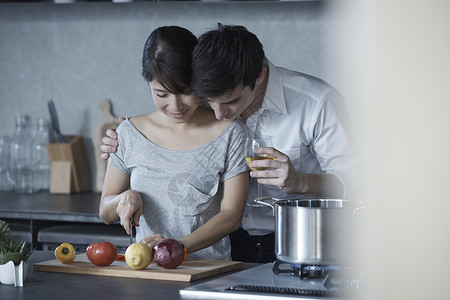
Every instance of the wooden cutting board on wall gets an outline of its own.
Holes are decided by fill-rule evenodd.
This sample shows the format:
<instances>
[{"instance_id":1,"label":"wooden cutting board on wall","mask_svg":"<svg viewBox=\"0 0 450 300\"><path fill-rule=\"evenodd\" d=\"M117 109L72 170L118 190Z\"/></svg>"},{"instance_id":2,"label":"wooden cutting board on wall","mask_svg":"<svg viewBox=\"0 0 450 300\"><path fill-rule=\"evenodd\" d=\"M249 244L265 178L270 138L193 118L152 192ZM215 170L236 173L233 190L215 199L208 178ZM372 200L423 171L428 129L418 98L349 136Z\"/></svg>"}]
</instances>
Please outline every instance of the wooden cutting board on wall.
<instances>
[{"instance_id":1,"label":"wooden cutting board on wall","mask_svg":"<svg viewBox=\"0 0 450 300\"><path fill-rule=\"evenodd\" d=\"M53 272L79 274L109 276L146 279L163 280L167 280L189 282L235 270L242 268L242 262L230 261L208 260L202 260L188 259L175 269L164 269L153 263L149 265L146 269L140 270L135 270L129 267L125 261L116 261L108 266L96 266L89 261L85 253L76 257L75 261L69 264L63 264L56 259L39 263L33 264L33 271Z\"/></svg>"},{"instance_id":2,"label":"wooden cutting board on wall","mask_svg":"<svg viewBox=\"0 0 450 300\"><path fill-rule=\"evenodd\" d=\"M112 112L112 103L110 99L104 99L99 103L99 107L101 112L101 118L100 122L94 129L92 133L92 141L94 148L95 159L96 169L96 173L95 182L93 190L98 193L101 193L102 191L103 182L106 170L106 161L101 158L101 153L100 147L102 143L102 137L106 136L106 129L116 129L120 123L119 118L115 116Z\"/></svg>"}]
</instances>

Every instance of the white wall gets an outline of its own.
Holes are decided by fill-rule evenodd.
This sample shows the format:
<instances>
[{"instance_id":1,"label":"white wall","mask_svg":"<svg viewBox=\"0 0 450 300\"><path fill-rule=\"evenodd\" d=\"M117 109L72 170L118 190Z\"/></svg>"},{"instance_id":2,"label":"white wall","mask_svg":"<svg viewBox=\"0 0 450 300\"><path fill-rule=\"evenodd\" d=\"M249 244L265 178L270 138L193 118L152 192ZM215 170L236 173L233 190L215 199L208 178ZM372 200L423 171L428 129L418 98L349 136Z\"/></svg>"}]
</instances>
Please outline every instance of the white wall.
<instances>
[{"instance_id":1,"label":"white wall","mask_svg":"<svg viewBox=\"0 0 450 300\"><path fill-rule=\"evenodd\" d=\"M450 217L449 175L450 163L450 88L450 20L448 16L450 5L449 1L385 0L345 1L350 4L347 11L349 22L345 40L353 46L353 51L346 58L354 72L354 78L347 83L354 87L352 95L348 98L350 103L361 102L357 126L363 127L362 149L364 196L370 205L364 237L359 241L363 248L362 255L368 271L366 275L366 299L382 300L399 299L417 300L428 299L438 300L450 299L448 284L450 264Z\"/></svg>"}]
</instances>

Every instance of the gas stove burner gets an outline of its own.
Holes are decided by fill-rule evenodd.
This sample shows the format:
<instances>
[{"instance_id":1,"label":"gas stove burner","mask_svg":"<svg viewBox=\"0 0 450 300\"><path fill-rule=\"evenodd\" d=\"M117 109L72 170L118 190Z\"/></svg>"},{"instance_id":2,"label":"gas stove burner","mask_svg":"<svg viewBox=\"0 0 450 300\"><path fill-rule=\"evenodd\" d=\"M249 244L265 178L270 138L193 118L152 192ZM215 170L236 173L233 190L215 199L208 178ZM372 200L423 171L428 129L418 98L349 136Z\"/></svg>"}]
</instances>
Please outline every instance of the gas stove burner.
<instances>
[{"instance_id":1,"label":"gas stove burner","mask_svg":"<svg viewBox=\"0 0 450 300\"><path fill-rule=\"evenodd\" d=\"M314 278L325 278L330 271L337 269L337 267L332 265L303 265L301 266L302 270L300 274L300 279L304 279L305 277Z\"/></svg>"},{"instance_id":2,"label":"gas stove burner","mask_svg":"<svg viewBox=\"0 0 450 300\"><path fill-rule=\"evenodd\" d=\"M325 278L330 271L337 269L337 267L332 265L320 265L298 264L291 264L283 262L279 260L274 260L272 269L273 273L277 275L281 273L288 273L293 276L298 276L302 280L306 278L311 279L321 278ZM280 268L280 265L284 265L284 264L288 265L289 269L284 268Z\"/></svg>"}]
</instances>

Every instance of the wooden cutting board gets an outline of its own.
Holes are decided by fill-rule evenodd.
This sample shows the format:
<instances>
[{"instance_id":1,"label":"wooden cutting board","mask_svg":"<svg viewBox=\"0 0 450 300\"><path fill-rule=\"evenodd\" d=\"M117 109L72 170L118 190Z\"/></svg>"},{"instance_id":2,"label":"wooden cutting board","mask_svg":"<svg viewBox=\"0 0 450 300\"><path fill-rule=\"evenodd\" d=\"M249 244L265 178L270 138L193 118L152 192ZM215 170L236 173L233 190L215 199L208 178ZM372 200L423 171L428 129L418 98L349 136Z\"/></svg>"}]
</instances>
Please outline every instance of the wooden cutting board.
<instances>
[{"instance_id":1,"label":"wooden cutting board","mask_svg":"<svg viewBox=\"0 0 450 300\"><path fill-rule=\"evenodd\" d=\"M215 275L242 268L242 262L213 260L188 259L175 269L164 269L153 263L149 265L146 269L140 270L135 270L129 267L125 261L116 261L108 266L96 266L89 261L85 253L77 255L75 261L69 264L63 264L56 259L39 263L33 264L33 271L55 272L66 273L94 275L122 277L162 280L167 280L189 282L197 280Z\"/></svg>"}]
</instances>

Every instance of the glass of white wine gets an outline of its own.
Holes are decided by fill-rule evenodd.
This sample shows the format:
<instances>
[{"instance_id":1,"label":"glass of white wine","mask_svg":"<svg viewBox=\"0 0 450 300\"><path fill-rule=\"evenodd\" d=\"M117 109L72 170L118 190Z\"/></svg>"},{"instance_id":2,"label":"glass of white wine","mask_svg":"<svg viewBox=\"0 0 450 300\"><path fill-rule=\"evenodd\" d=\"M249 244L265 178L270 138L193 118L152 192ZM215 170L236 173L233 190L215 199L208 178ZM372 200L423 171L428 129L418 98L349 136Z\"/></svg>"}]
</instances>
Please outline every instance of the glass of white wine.
<instances>
[{"instance_id":1,"label":"glass of white wine","mask_svg":"<svg viewBox=\"0 0 450 300\"><path fill-rule=\"evenodd\" d=\"M247 146L246 144L247 149L245 159L247 164L251 170L255 171L259 171L266 170L266 167L250 167L250 162L257 160L270 159L274 160L274 157L266 155L258 155L253 151L257 148L262 147L272 147L272 141L270 137L256 137L252 139L251 138L247 140ZM253 178L256 180L258 189L258 197L262 197L262 184L257 182L257 178ZM255 206L259 207L262 205L256 204L247 204L250 206Z\"/></svg>"}]
</instances>

